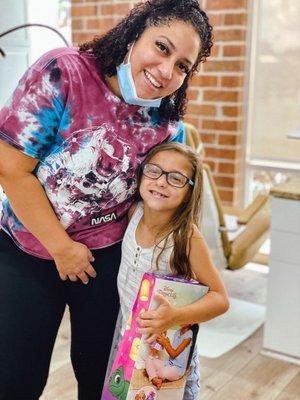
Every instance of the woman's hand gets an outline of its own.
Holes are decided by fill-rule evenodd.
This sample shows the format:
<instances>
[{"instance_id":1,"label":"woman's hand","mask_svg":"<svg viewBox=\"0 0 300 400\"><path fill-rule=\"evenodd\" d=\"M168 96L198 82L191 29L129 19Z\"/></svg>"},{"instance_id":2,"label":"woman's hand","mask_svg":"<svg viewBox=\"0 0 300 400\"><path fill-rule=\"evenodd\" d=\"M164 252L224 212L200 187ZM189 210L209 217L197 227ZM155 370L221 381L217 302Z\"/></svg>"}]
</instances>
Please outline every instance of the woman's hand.
<instances>
[{"instance_id":1,"label":"woman's hand","mask_svg":"<svg viewBox=\"0 0 300 400\"><path fill-rule=\"evenodd\" d=\"M89 276L95 278L96 276L96 272L90 262L94 261L94 257L88 247L78 242L71 240L66 247L60 250L56 253L52 254L58 271L61 279L65 280L69 278L72 281L77 281L78 277L84 284L87 284L89 280Z\"/></svg>"},{"instance_id":2,"label":"woman's hand","mask_svg":"<svg viewBox=\"0 0 300 400\"><path fill-rule=\"evenodd\" d=\"M137 321L140 327L138 330L141 333L150 335L147 340L148 343L150 343L157 338L160 334L176 324L177 309L169 303L167 299L163 296L159 294L155 294L155 298L158 303L158 306L156 310L152 310L146 311L141 313Z\"/></svg>"}]
</instances>

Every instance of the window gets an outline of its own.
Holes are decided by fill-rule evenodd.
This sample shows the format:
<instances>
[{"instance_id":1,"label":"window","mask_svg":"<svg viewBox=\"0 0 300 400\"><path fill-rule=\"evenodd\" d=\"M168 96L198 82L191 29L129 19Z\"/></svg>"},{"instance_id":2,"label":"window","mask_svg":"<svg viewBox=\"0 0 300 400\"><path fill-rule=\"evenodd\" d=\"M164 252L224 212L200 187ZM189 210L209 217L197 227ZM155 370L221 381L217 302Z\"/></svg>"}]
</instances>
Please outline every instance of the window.
<instances>
[{"instance_id":1,"label":"window","mask_svg":"<svg viewBox=\"0 0 300 400\"><path fill-rule=\"evenodd\" d=\"M248 199L254 196L253 190L257 191L259 187L266 188L281 180L288 178L290 174L300 173L300 35L300 2L296 0L253 0L253 27L251 48L250 83L248 103L247 137L246 184L248 191ZM297 136L298 131L299 140L288 136Z\"/></svg>"}]
</instances>

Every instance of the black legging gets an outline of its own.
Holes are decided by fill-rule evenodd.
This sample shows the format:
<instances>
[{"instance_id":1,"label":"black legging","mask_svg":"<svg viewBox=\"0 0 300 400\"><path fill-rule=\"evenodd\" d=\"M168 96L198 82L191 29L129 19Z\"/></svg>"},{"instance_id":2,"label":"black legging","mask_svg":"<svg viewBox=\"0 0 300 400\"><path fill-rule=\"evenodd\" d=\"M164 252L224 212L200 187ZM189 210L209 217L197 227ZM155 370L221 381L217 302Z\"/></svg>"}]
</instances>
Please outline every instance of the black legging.
<instances>
[{"instance_id":1,"label":"black legging","mask_svg":"<svg viewBox=\"0 0 300 400\"><path fill-rule=\"evenodd\" d=\"M37 258L29 255L18 248L7 234L0 230L0 400L35 400L40 397L46 384L53 347L66 304L70 307L72 340L71 345L71 360L78 383L78 400L100 400L101 392L119 305L117 290L117 275L120 261L121 247L120 243L104 249L91 251L95 258L93 265L97 272L97 277L85 285L80 282L60 281L54 262Z\"/></svg>"}]
</instances>

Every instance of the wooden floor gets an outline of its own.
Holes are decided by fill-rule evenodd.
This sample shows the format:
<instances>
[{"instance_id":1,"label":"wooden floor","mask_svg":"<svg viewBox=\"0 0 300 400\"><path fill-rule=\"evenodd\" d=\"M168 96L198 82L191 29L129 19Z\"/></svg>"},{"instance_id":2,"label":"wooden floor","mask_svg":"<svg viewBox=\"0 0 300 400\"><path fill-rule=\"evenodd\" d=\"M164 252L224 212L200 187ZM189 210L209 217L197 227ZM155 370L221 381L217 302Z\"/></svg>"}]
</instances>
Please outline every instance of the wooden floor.
<instances>
[{"instance_id":1,"label":"wooden floor","mask_svg":"<svg viewBox=\"0 0 300 400\"><path fill-rule=\"evenodd\" d=\"M201 400L300 400L300 366L268 357L261 354L263 330L262 326L249 338L233 350L218 358L212 359L202 357L200 361L201 367L201 379L202 385ZM66 313L60 329L54 351L48 383L41 400L76 400L76 385L69 358L69 340L70 336L68 314ZM231 296L263 304L265 300L267 274L247 269L226 273L225 280Z\"/></svg>"}]
</instances>

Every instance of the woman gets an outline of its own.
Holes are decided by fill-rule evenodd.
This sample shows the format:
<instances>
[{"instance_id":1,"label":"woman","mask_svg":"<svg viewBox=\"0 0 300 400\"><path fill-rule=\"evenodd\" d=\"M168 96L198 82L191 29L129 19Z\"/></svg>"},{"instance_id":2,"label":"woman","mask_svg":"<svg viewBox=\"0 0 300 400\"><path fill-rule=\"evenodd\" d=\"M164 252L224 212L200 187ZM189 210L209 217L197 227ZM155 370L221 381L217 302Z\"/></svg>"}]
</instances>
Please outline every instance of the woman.
<instances>
[{"instance_id":1,"label":"woman","mask_svg":"<svg viewBox=\"0 0 300 400\"><path fill-rule=\"evenodd\" d=\"M212 29L205 14L196 0L154 0L136 5L129 15L104 36L82 46L78 49L56 49L42 56L24 75L10 101L0 113L0 183L6 194L1 222L0 316L2 329L0 335L0 399L38 399L46 383L51 355L56 335L66 304L70 307L72 338L71 349L72 364L78 383L78 398L82 400L99 399L104 378L118 307L116 279L120 260L120 245L127 222L127 212L133 202L136 188L136 171L150 149L159 143L182 135L182 127L179 121L184 113L188 81L200 63L210 54Z\"/></svg>"}]
</instances>

